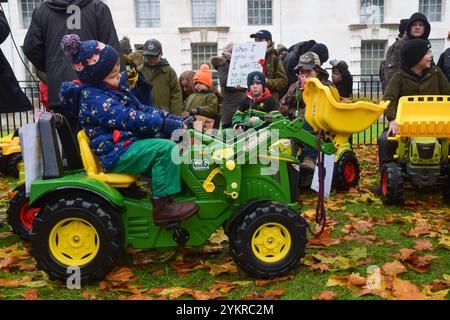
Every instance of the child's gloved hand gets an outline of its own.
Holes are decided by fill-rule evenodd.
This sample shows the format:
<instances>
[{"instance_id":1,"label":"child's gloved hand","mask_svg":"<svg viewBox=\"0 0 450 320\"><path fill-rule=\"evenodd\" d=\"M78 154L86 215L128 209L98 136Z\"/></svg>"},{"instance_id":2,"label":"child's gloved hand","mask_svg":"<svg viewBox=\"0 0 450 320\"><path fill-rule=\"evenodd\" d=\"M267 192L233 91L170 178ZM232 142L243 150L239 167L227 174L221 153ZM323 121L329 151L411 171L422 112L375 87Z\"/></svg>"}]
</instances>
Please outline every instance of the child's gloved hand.
<instances>
[{"instance_id":1,"label":"child's gloved hand","mask_svg":"<svg viewBox=\"0 0 450 320\"><path fill-rule=\"evenodd\" d=\"M252 127L253 127L255 122L259 121L261 119L258 117L254 116L250 118L249 121L249 126Z\"/></svg>"},{"instance_id":2,"label":"child's gloved hand","mask_svg":"<svg viewBox=\"0 0 450 320\"><path fill-rule=\"evenodd\" d=\"M138 80L138 74L136 68L132 68L128 66L127 67L127 78L128 84L131 88L135 86Z\"/></svg>"},{"instance_id":3,"label":"child's gloved hand","mask_svg":"<svg viewBox=\"0 0 450 320\"><path fill-rule=\"evenodd\" d=\"M330 61L330 64L334 67L335 67L339 64L339 60L335 59L334 59Z\"/></svg>"},{"instance_id":4,"label":"child's gloved hand","mask_svg":"<svg viewBox=\"0 0 450 320\"><path fill-rule=\"evenodd\" d=\"M394 136L398 135L399 131L399 126L397 122L393 121L392 120L389 124L389 128L387 132L387 136Z\"/></svg>"},{"instance_id":5,"label":"child's gloved hand","mask_svg":"<svg viewBox=\"0 0 450 320\"><path fill-rule=\"evenodd\" d=\"M236 131L242 130L243 124L238 123L240 124L235 124L233 127L233 132L238 132Z\"/></svg>"}]
</instances>

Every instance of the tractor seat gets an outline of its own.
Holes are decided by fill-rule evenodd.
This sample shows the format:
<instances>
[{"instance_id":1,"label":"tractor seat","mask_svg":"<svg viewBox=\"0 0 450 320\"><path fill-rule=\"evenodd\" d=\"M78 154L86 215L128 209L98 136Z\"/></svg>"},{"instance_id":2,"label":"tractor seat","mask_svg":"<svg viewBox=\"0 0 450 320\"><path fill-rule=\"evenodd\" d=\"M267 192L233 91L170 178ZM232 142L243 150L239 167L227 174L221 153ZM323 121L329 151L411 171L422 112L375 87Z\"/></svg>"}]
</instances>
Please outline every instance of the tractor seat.
<instances>
[{"instance_id":1,"label":"tractor seat","mask_svg":"<svg viewBox=\"0 0 450 320\"><path fill-rule=\"evenodd\" d=\"M104 182L113 187L118 188L127 188L132 184L136 183L136 177L132 175L115 173L105 173L100 163L92 151L90 147L90 143L89 139L84 130L78 132L77 138L79 143L81 156L84 168L88 177Z\"/></svg>"}]
</instances>

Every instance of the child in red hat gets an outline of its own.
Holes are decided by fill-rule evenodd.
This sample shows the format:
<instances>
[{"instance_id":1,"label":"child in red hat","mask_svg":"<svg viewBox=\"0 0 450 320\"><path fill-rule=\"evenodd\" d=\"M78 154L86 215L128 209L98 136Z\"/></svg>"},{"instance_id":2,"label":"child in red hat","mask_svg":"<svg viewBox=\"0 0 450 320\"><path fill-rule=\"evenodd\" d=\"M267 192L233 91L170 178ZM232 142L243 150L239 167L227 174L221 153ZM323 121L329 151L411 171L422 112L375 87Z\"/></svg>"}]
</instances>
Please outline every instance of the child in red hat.
<instances>
[{"instance_id":1,"label":"child in red hat","mask_svg":"<svg viewBox=\"0 0 450 320\"><path fill-rule=\"evenodd\" d=\"M184 115L190 114L203 116L209 118L215 119L218 114L219 116L219 102L217 96L214 92L211 72L209 66L204 63L194 77L194 86L196 91L187 98L186 104L183 111Z\"/></svg>"}]
</instances>

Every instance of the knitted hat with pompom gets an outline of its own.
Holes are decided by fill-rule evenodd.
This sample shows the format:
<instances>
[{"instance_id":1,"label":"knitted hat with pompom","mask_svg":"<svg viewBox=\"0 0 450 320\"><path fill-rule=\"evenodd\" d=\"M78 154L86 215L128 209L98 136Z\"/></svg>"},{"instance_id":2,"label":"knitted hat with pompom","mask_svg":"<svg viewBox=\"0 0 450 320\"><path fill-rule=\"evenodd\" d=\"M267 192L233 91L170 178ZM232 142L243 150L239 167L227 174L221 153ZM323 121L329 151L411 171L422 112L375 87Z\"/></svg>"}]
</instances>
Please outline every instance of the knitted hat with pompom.
<instances>
[{"instance_id":1,"label":"knitted hat with pompom","mask_svg":"<svg viewBox=\"0 0 450 320\"><path fill-rule=\"evenodd\" d=\"M211 88L213 83L212 82L212 75L209 66L205 64L203 64L195 75L193 81L194 79L194 84L197 83L201 83L205 85L209 88Z\"/></svg>"},{"instance_id":2,"label":"knitted hat with pompom","mask_svg":"<svg viewBox=\"0 0 450 320\"><path fill-rule=\"evenodd\" d=\"M61 47L65 54L72 57L72 67L78 75L79 80L85 83L93 85L97 85L103 82L103 81L113 69L119 59L119 56L116 50L110 46L95 40L81 41L78 35L74 34L63 36L61 43Z\"/></svg>"}]
</instances>

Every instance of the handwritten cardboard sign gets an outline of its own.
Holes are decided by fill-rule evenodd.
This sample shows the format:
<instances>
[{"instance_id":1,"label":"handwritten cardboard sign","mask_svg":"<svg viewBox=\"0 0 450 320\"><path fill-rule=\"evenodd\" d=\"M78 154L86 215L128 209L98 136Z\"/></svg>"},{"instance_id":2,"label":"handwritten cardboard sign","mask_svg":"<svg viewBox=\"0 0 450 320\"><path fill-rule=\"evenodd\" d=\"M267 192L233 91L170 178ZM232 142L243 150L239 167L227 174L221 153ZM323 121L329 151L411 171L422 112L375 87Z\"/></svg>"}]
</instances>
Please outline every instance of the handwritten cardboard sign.
<instances>
[{"instance_id":1,"label":"handwritten cardboard sign","mask_svg":"<svg viewBox=\"0 0 450 320\"><path fill-rule=\"evenodd\" d=\"M232 58L231 59L228 77L227 86L232 87L240 86L247 89L247 77L249 73L256 71L263 71L262 67L259 61L265 58L267 43L265 42L253 42L251 43L238 43L234 45L233 50Z\"/></svg>"}]
</instances>

